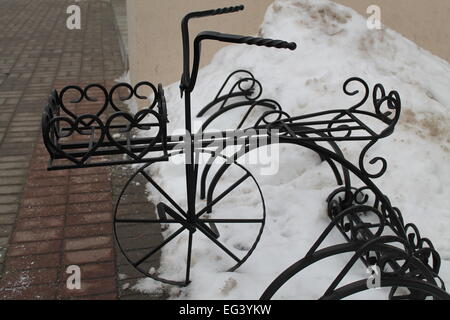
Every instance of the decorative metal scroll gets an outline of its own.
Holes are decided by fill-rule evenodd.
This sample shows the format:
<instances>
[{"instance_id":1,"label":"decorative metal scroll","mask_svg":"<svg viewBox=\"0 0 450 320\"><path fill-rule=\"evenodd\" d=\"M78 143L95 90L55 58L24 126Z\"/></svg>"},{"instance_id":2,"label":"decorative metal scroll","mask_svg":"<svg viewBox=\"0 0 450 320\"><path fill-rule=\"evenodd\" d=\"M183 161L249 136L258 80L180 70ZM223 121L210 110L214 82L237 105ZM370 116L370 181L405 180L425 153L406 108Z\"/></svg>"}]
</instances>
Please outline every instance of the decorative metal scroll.
<instances>
[{"instance_id":1,"label":"decorative metal scroll","mask_svg":"<svg viewBox=\"0 0 450 320\"><path fill-rule=\"evenodd\" d=\"M261 299L270 299L287 282L295 275L311 265L328 257L354 252L353 256L324 293L321 299L332 299L343 298L370 289L367 285L367 279L348 284L342 285L342 281L355 265L356 261L361 260L367 267L376 266L380 269L380 287L390 287L388 299L425 299L430 297L438 299L449 299L444 283L439 276L440 258L431 241L422 237L414 224L406 224L399 209L391 206L389 199L373 184L372 179L379 178L387 171L387 160L378 156L368 161L372 165L379 161L382 165L378 173L370 173L366 170L364 162L368 150L379 140L392 134L400 116L401 108L401 98L395 90L387 94L382 84L375 85L372 92L372 110L362 110L370 96L369 86L360 78L351 78L344 83L344 93L351 96L356 95L360 91L349 91L349 85L357 82L364 88L363 97L358 103L347 109L332 110L294 117L289 116L279 105L272 109L270 105L264 106L268 109L248 130L259 130L266 129L269 135L276 134L279 142L300 145L318 152L322 159L328 161L336 176L338 184L344 185L331 194L328 200L328 215L332 221L304 258L283 272L266 290ZM340 150L337 143L347 141L369 141L358 157L358 166L351 165ZM202 173L200 195L210 203L217 183L227 170L227 165L222 168L213 178L207 187L208 166ZM227 112L240 106L248 108L240 122L239 128L252 109L235 101L231 104L223 106L207 118L203 129ZM338 229L348 243L339 244L331 247L320 249L321 244L333 229ZM356 188L351 185L349 170L367 186ZM237 159L252 150L250 145L246 145L233 157ZM337 168L335 161L342 166L342 174ZM318 143L327 143L329 147L325 148ZM367 124L378 127L377 131ZM258 100L251 105L258 105ZM262 99L260 106L266 100Z\"/></svg>"},{"instance_id":2,"label":"decorative metal scroll","mask_svg":"<svg viewBox=\"0 0 450 320\"><path fill-rule=\"evenodd\" d=\"M141 82L133 87L126 83L120 83L111 88L109 92L102 86L98 84L89 85L83 89L77 86L69 86L62 89L59 93L53 90L43 114L42 121L42 132L45 145L51 157L50 169L75 168L89 166L101 166L125 163L143 163L167 160L167 154L165 146L167 142L167 112L164 92L161 85L157 88L149 82ZM144 100L153 99L145 108L133 115L120 109L119 102L124 102L133 98ZM127 155L127 160L119 160L103 161L103 157L112 155ZM98 111L94 113L78 113L77 107L83 111L87 105L89 109L97 107ZM145 138L132 138L140 132L149 132L149 136ZM147 96L139 93L145 87L151 89L151 95ZM157 143L161 145L159 155L154 155L157 150L153 148ZM127 91L126 96L118 95L118 102L115 95L120 91ZM71 93L76 97L69 100L65 98ZM149 153L154 153L149 157Z\"/></svg>"}]
</instances>

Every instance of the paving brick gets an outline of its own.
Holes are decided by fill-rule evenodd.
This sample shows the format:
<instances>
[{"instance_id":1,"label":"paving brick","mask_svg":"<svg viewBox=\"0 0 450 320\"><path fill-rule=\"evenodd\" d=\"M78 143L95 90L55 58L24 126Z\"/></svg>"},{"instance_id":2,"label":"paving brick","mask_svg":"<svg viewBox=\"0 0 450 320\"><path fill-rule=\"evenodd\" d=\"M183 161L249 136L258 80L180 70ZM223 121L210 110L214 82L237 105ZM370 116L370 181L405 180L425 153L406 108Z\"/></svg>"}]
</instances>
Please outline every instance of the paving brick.
<instances>
[{"instance_id":1,"label":"paving brick","mask_svg":"<svg viewBox=\"0 0 450 320\"><path fill-rule=\"evenodd\" d=\"M42 285L38 286L32 286L28 287L24 286L12 288L4 288L0 289L0 299L5 300L46 300L55 299L57 295L57 287L54 285Z\"/></svg>"},{"instance_id":2,"label":"paving brick","mask_svg":"<svg viewBox=\"0 0 450 320\"><path fill-rule=\"evenodd\" d=\"M0 195L0 204L12 204L19 203L20 199L19 195Z\"/></svg>"},{"instance_id":3,"label":"paving brick","mask_svg":"<svg viewBox=\"0 0 450 320\"><path fill-rule=\"evenodd\" d=\"M68 176L68 172L67 170L53 171L49 171L42 169L44 170L32 170L29 175L29 178L33 179L38 178L52 178L63 177Z\"/></svg>"},{"instance_id":4,"label":"paving brick","mask_svg":"<svg viewBox=\"0 0 450 320\"><path fill-rule=\"evenodd\" d=\"M108 175L101 174L94 174L90 175L72 176L70 176L70 182L69 180L70 185L75 184L81 184L102 183L106 183L110 181L110 179Z\"/></svg>"},{"instance_id":5,"label":"paving brick","mask_svg":"<svg viewBox=\"0 0 450 320\"><path fill-rule=\"evenodd\" d=\"M93 236L95 237L90 237L74 239L69 239L65 240L64 247L66 251L76 250L91 249L107 247L113 247L113 240L112 236Z\"/></svg>"},{"instance_id":6,"label":"paving brick","mask_svg":"<svg viewBox=\"0 0 450 320\"><path fill-rule=\"evenodd\" d=\"M17 213L19 208L19 205L17 204L0 204L0 215L4 214L8 214Z\"/></svg>"},{"instance_id":7,"label":"paving brick","mask_svg":"<svg viewBox=\"0 0 450 320\"><path fill-rule=\"evenodd\" d=\"M9 113L4 113L0 114L0 121L9 121L11 119L12 115L12 113L8 112Z\"/></svg>"},{"instance_id":8,"label":"paving brick","mask_svg":"<svg viewBox=\"0 0 450 320\"><path fill-rule=\"evenodd\" d=\"M51 254L36 255L13 257L9 257L5 263L6 269L11 271L18 270L25 270L32 269L47 268L58 267L60 263L60 253L49 253Z\"/></svg>"},{"instance_id":9,"label":"paving brick","mask_svg":"<svg viewBox=\"0 0 450 320\"><path fill-rule=\"evenodd\" d=\"M69 177L67 176L62 176L64 177L50 178L38 178L32 179L34 178L29 178L27 181L27 186L32 187L44 187L63 186L67 186Z\"/></svg>"},{"instance_id":10,"label":"paving brick","mask_svg":"<svg viewBox=\"0 0 450 320\"><path fill-rule=\"evenodd\" d=\"M69 215L66 219L66 224L69 226L73 225L92 224L97 224L107 222L111 223L113 220L113 215L110 211L105 213L93 213L83 214Z\"/></svg>"},{"instance_id":11,"label":"paving brick","mask_svg":"<svg viewBox=\"0 0 450 320\"><path fill-rule=\"evenodd\" d=\"M61 239L63 235L63 228L51 228L49 229L38 229L27 231L16 231L13 237L13 242L20 242L41 241L59 239Z\"/></svg>"},{"instance_id":12,"label":"paving brick","mask_svg":"<svg viewBox=\"0 0 450 320\"><path fill-rule=\"evenodd\" d=\"M33 161L30 166L30 169L34 171L47 171L48 163L48 155L41 157L45 160L43 161L36 161L35 157L33 160Z\"/></svg>"},{"instance_id":13,"label":"paving brick","mask_svg":"<svg viewBox=\"0 0 450 320\"><path fill-rule=\"evenodd\" d=\"M36 126L36 118L32 119L30 116L30 119L21 119L17 120L15 116L14 121L10 122L10 127L22 129L28 128L31 126L38 128L38 126ZM36 100L36 97L32 97L32 99ZM28 98L31 98L29 97L31 96L27 95ZM22 100L25 101L25 98ZM26 131L21 131L24 132Z\"/></svg>"},{"instance_id":14,"label":"paving brick","mask_svg":"<svg viewBox=\"0 0 450 320\"><path fill-rule=\"evenodd\" d=\"M112 261L114 260L114 253L112 248L105 248L101 249L87 250L80 251L66 252L64 255L64 265L78 264L91 263L97 262Z\"/></svg>"},{"instance_id":15,"label":"paving brick","mask_svg":"<svg viewBox=\"0 0 450 320\"><path fill-rule=\"evenodd\" d=\"M0 215L0 225L9 225L14 223L15 221L16 215Z\"/></svg>"},{"instance_id":16,"label":"paving brick","mask_svg":"<svg viewBox=\"0 0 450 320\"><path fill-rule=\"evenodd\" d=\"M95 174L96 175L104 175L108 176L109 174L109 172L107 168L103 167L98 167L100 168L83 168L71 173L71 176L91 175Z\"/></svg>"},{"instance_id":17,"label":"paving brick","mask_svg":"<svg viewBox=\"0 0 450 320\"><path fill-rule=\"evenodd\" d=\"M51 283L55 283L57 280L58 272L58 268L49 268L45 269L37 269L25 270L13 272L5 272L5 273L1 281L2 286L10 288L16 287L38 285Z\"/></svg>"},{"instance_id":18,"label":"paving brick","mask_svg":"<svg viewBox=\"0 0 450 320\"><path fill-rule=\"evenodd\" d=\"M22 256L38 254L53 253L61 251L62 247L62 240L49 240L51 241L30 242L24 243L12 244L9 246L7 256Z\"/></svg>"},{"instance_id":19,"label":"paving brick","mask_svg":"<svg viewBox=\"0 0 450 320\"><path fill-rule=\"evenodd\" d=\"M32 150L34 146L34 143L25 143L9 142L7 143L3 142L0 149L0 152L11 155L24 155L29 154L30 150ZM23 175L27 173L27 170L23 169L14 169L12 170L4 171L0 171L0 176L16 176Z\"/></svg>"},{"instance_id":20,"label":"paving brick","mask_svg":"<svg viewBox=\"0 0 450 320\"><path fill-rule=\"evenodd\" d=\"M117 214L118 214L118 217L122 217L126 216L128 217L137 215L141 215L144 213L148 212L152 212L152 205L151 203L147 203L143 208L143 203L135 204L130 204L124 203L119 206Z\"/></svg>"},{"instance_id":21,"label":"paving brick","mask_svg":"<svg viewBox=\"0 0 450 320\"><path fill-rule=\"evenodd\" d=\"M38 164L42 165L44 168L42 169L45 169L49 162L49 155L44 153L45 154L40 155L36 154L32 157L33 160L30 167L31 169L33 165ZM44 142L40 141L39 144L41 144Z\"/></svg>"},{"instance_id":22,"label":"paving brick","mask_svg":"<svg viewBox=\"0 0 450 320\"><path fill-rule=\"evenodd\" d=\"M65 221L64 216L50 216L48 217L43 217L31 218L21 219L17 222L16 226L16 230L38 229L43 228L59 227L63 227Z\"/></svg>"},{"instance_id":23,"label":"paving brick","mask_svg":"<svg viewBox=\"0 0 450 320\"><path fill-rule=\"evenodd\" d=\"M28 187L26 188L23 196L26 198L37 197L41 197L58 195L62 195L66 194L67 189L67 185L61 185L57 186L53 186L47 187L48 186L34 187Z\"/></svg>"},{"instance_id":24,"label":"paving brick","mask_svg":"<svg viewBox=\"0 0 450 320\"><path fill-rule=\"evenodd\" d=\"M28 162L0 162L0 170L18 169L22 168L26 168L29 166Z\"/></svg>"},{"instance_id":25,"label":"paving brick","mask_svg":"<svg viewBox=\"0 0 450 320\"><path fill-rule=\"evenodd\" d=\"M72 194L80 193L95 192L100 192L111 191L111 187L110 183L106 183L105 182L101 183L96 183L76 184L71 184L69 187L69 193Z\"/></svg>"},{"instance_id":26,"label":"paving brick","mask_svg":"<svg viewBox=\"0 0 450 320\"><path fill-rule=\"evenodd\" d=\"M54 195L50 196L33 198L27 198L23 199L22 204L22 206L27 207L37 207L53 205L58 205L65 204L66 202L66 196L64 195Z\"/></svg>"},{"instance_id":27,"label":"paving brick","mask_svg":"<svg viewBox=\"0 0 450 320\"><path fill-rule=\"evenodd\" d=\"M110 192L97 192L93 193L89 193L73 194L69 194L69 203L79 203L98 202L102 202L107 201L111 202L112 200Z\"/></svg>"},{"instance_id":28,"label":"paving brick","mask_svg":"<svg viewBox=\"0 0 450 320\"><path fill-rule=\"evenodd\" d=\"M70 226L65 228L65 238L71 238L86 237L98 235L108 235L112 234L113 230L112 224L103 223L105 224L80 225Z\"/></svg>"},{"instance_id":29,"label":"paving brick","mask_svg":"<svg viewBox=\"0 0 450 320\"><path fill-rule=\"evenodd\" d=\"M1 170L0 173L0 178L2 179L5 177L11 177L22 176L26 176L27 172L27 170L23 169L15 169L11 170Z\"/></svg>"},{"instance_id":30,"label":"paving brick","mask_svg":"<svg viewBox=\"0 0 450 320\"><path fill-rule=\"evenodd\" d=\"M3 142L6 144L7 143L11 144L18 143L25 143L34 142L36 138L34 137L22 137L18 138L10 137L10 135L8 135L4 140Z\"/></svg>"},{"instance_id":31,"label":"paving brick","mask_svg":"<svg viewBox=\"0 0 450 320\"><path fill-rule=\"evenodd\" d=\"M111 201L104 201L106 202L84 203L71 204L67 206L67 210L68 214L90 213L97 212L112 212L113 208Z\"/></svg>"},{"instance_id":32,"label":"paving brick","mask_svg":"<svg viewBox=\"0 0 450 320\"><path fill-rule=\"evenodd\" d=\"M20 194L22 192L23 188L21 185L3 185L5 186L0 186L0 195L16 194ZM21 181L23 180L19 180L17 181Z\"/></svg>"},{"instance_id":33,"label":"paving brick","mask_svg":"<svg viewBox=\"0 0 450 320\"><path fill-rule=\"evenodd\" d=\"M66 205L51 205L49 206L25 207L20 208L20 217L30 217L47 216L60 215L64 215L66 211ZM0 208L1 210L1 205Z\"/></svg>"}]
</instances>

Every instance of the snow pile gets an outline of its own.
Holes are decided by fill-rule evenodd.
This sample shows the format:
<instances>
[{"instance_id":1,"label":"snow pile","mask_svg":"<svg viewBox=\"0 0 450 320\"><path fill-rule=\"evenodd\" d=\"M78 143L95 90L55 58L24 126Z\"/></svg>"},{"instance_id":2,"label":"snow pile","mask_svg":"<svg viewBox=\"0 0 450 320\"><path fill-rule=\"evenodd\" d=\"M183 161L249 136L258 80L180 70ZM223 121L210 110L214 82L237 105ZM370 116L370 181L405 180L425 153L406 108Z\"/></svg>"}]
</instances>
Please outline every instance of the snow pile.
<instances>
[{"instance_id":1,"label":"snow pile","mask_svg":"<svg viewBox=\"0 0 450 320\"><path fill-rule=\"evenodd\" d=\"M296 51L270 49L241 45L228 46L217 53L211 64L201 70L193 98L193 115L212 99L227 75L238 68L251 71L264 87L263 98L274 98L290 115L299 115L324 110L351 107L359 97L348 97L342 91L342 85L347 78L355 76L365 79L371 88L379 81L389 90L398 90L402 98L403 113L394 135L381 141L369 151L369 157L384 156L389 162L388 172L376 182L380 188L403 213L405 220L417 224L423 236L432 239L443 260L442 275L450 285L450 188L449 122L450 118L450 65L390 29L367 30L366 19L350 9L325 0L277 0L269 7L258 36L297 42L298 47ZM290 264L302 257L329 222L325 212L325 198L337 187L329 168L311 152L297 148L282 146L279 160L280 172L274 176L258 176L258 170L252 170L260 184L266 199L267 223L261 241L254 253L244 265L235 272L225 272L227 266L232 265L212 243L197 232L195 238L192 265L192 283L186 288L174 291L174 298L205 299L257 299L269 283ZM346 257L338 257L333 260L319 264L282 289L278 298L318 298L346 261ZM151 173L179 203L185 204L184 166L162 163L153 166ZM187 232L163 249L161 272L163 276L174 277L183 273L186 257ZM183 102L180 98L178 82L166 88L169 118L169 132L179 133L184 126ZM243 194L229 198L228 205L237 212L252 213L257 205ZM213 127L221 129L232 128L239 118L238 114L216 121ZM360 154L361 145L348 143L340 145L348 157L353 159ZM347 280L354 280L366 277L365 269L360 267ZM342 243L344 238L334 232L327 243ZM385 292L377 290L369 292L372 298L384 296ZM150 291L155 287L150 280L146 280ZM146 289L145 281L140 283L140 290Z\"/></svg>"}]
</instances>

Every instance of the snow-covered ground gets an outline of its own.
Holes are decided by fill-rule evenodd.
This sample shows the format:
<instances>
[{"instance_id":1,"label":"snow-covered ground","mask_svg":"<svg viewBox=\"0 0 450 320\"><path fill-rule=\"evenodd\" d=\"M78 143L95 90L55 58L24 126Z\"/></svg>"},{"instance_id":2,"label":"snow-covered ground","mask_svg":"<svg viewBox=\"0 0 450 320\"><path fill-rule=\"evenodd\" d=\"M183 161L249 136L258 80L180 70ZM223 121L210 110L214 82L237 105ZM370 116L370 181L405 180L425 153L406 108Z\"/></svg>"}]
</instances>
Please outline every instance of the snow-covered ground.
<instances>
[{"instance_id":1,"label":"snow-covered ground","mask_svg":"<svg viewBox=\"0 0 450 320\"><path fill-rule=\"evenodd\" d=\"M450 65L390 29L369 30L366 25L366 19L350 9L326 0L277 0L268 9L258 36L297 42L297 51L271 49L241 45L228 46L217 53L210 65L202 69L193 96L193 114L213 99L216 92L227 75L238 68L251 71L264 87L263 98L274 98L292 116L323 110L351 107L358 98L346 96L342 91L343 82L348 78L355 76L365 79L372 88L379 81L389 90L397 90L402 98L402 117L393 135L381 141L370 150L368 156L385 156L389 165L387 173L376 181L380 188L402 212L406 221L416 223L424 237L430 238L443 259L442 276L450 284L450 134ZM198 231L195 235L192 265L192 283L186 288L171 288L172 298L193 299L257 299L272 280L283 270L303 256L328 223L325 199L336 186L329 168L311 152L296 148L282 146L279 160L280 172L273 176L261 176L256 166L248 166L259 182L266 199L267 223L259 245L245 264L235 272L226 272L227 266L231 266L229 259ZM277 298L298 299L318 298L346 261L347 256L335 258L315 266L283 288ZM153 166L151 173L172 196L184 206L185 198L184 165L161 163ZM182 279L186 258L187 233L183 234L163 249L161 272L163 276ZM230 197L217 210L249 217L259 211L257 196L248 188ZM184 126L183 102L180 98L178 82L166 87L169 119L169 132L179 132ZM236 113L214 123L214 127L220 129L232 128L240 116ZM354 160L359 154L362 145L350 143L342 144L346 156ZM241 229L232 233L224 230L229 245L246 240ZM139 284L138 289L147 291L160 290L162 286L146 278ZM362 266L354 269L348 280L360 279L368 276ZM342 243L342 238L337 232L332 234L327 243ZM374 289L368 297L375 298L382 297L385 292ZM151 194L152 199L156 200L157 195ZM199 208L205 205L199 200Z\"/></svg>"}]
</instances>

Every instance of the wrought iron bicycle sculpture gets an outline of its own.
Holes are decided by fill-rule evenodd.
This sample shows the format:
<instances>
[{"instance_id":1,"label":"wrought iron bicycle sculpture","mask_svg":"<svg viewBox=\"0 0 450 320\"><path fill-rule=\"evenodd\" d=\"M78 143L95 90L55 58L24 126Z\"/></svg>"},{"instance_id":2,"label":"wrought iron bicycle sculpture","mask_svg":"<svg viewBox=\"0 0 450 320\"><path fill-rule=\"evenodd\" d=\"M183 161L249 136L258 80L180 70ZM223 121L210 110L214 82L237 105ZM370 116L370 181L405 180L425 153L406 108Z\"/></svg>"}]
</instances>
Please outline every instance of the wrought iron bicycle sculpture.
<instances>
[{"instance_id":1,"label":"wrought iron bicycle sculpture","mask_svg":"<svg viewBox=\"0 0 450 320\"><path fill-rule=\"evenodd\" d=\"M198 117L211 113L200 130L202 134L213 121L233 110L244 109L244 115L235 130L242 130L244 137L238 144L239 150L230 161L222 161L214 173L211 167L220 160L231 159L213 148L218 139L228 143L226 132L216 132L213 138L204 138L194 141L191 117L191 94L195 87L200 61L201 42L208 40L295 50L297 44L284 41L226 34L208 31L198 34L193 43L193 61L191 69L188 23L191 19L241 11L243 6L190 13L182 21L183 59L184 67L180 87L185 103L185 125L189 140L180 146L181 136L167 134L167 108L162 84L155 86L149 82L142 82L133 87L125 83L116 84L110 91L95 83L84 88L69 86L59 92L53 91L43 114L42 131L45 145L50 155L49 170L133 164L145 164L127 182L117 203L114 219L115 235L120 249L134 267L149 277L169 284L186 285L190 283L192 243L195 231L203 234L235 262L229 270L236 270L251 255L260 239L264 227L266 214L264 200L260 187L251 173L236 160L262 145L251 144L250 140L256 135L266 136L267 145L274 143L297 145L316 152L331 167L339 187L327 199L330 223L305 256L278 276L262 295L261 299L270 299L291 277L322 259L352 252L352 257L323 294L322 299L341 299L368 289L366 279L343 285L342 281L358 260L367 266L376 265L381 269L380 286L391 288L389 299L450 299L439 276L440 258L429 239L422 238L415 224L405 224L400 212L378 188L373 181L386 173L387 161L380 157L370 159L369 164L381 163L381 169L375 173L368 172L365 162L367 152L377 141L392 134L401 112L401 98L395 90L388 93L380 83L372 89L373 110L363 109L370 96L370 87L360 78L350 78L344 84L344 93L350 96L357 95L360 91L350 91L348 86L358 84L363 88L361 101L349 108L325 111L293 117L286 113L275 100L261 99L262 85L250 72L240 69L229 76L213 101L199 112ZM123 194L133 179L138 175L143 177L167 200L156 205L156 211L150 219L121 218L118 213ZM122 240L117 231L121 224L159 225L178 225L179 228L139 259L132 259L122 245ZM186 271L183 281L162 278L155 272L144 268L145 262L184 231L189 233L187 248ZM185 154L187 210L183 209L145 170L154 163L168 161L175 155ZM250 181L259 194L262 214L255 218L214 218L214 208L245 181ZM253 244L242 249L240 257L227 247L221 239L220 225L242 225L257 230ZM113 96L120 90L128 90L127 96L119 98L123 101L133 98L146 99L151 97L138 92L144 87L152 91L154 100L149 106L133 115L120 109ZM368 144L362 148L357 165L346 159L337 143L347 141L364 141ZM68 107L65 97L68 91L79 95L68 103L76 105L84 100L100 105L97 114L75 114L78 110ZM238 167L244 174L217 195L218 185L232 167ZM344 236L346 243L320 248L327 236L336 227ZM209 161L200 174L197 159L201 153L209 155ZM253 125L244 127L251 113L264 110ZM200 199L206 199L205 207L197 211L197 183L200 187ZM350 181L355 177L363 183L363 187L354 187ZM132 134L137 131L147 132L147 137L137 137Z\"/></svg>"}]
</instances>

